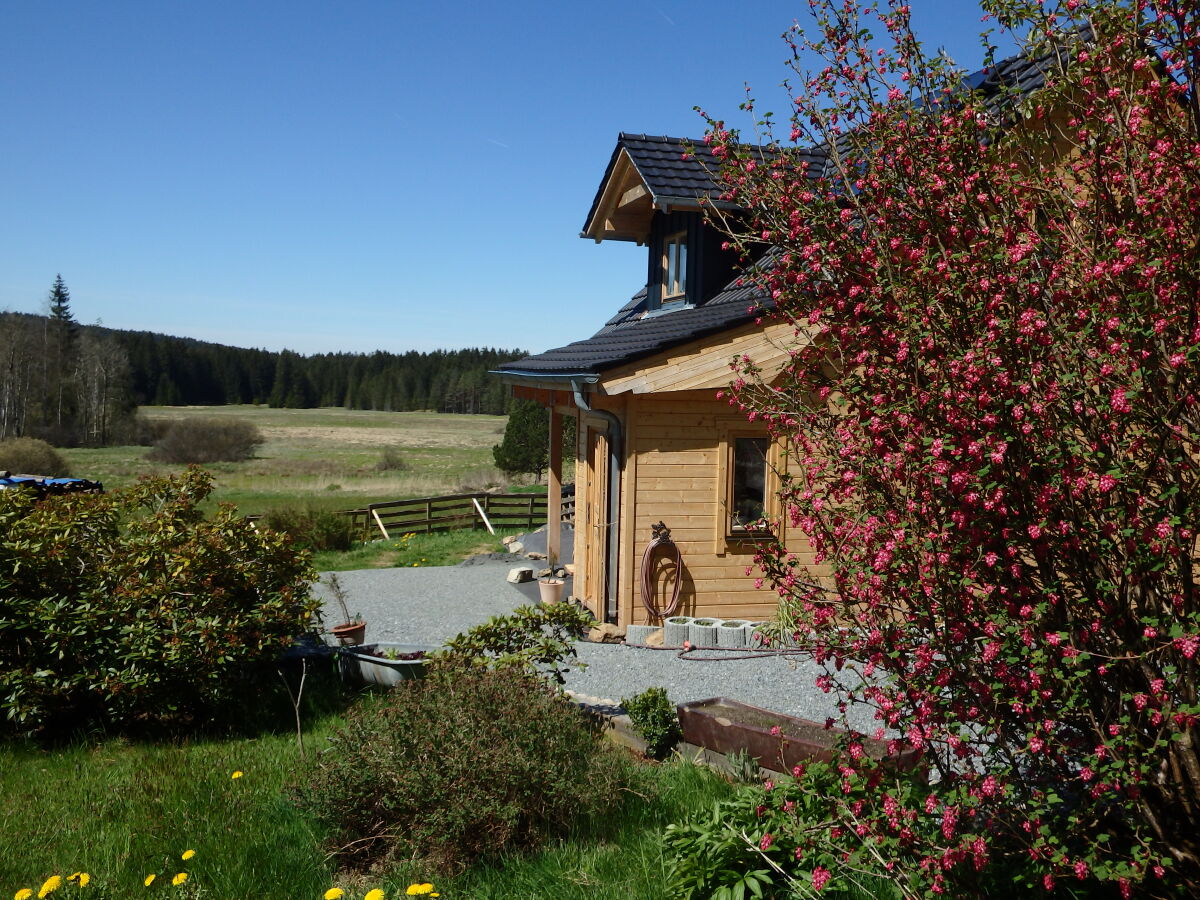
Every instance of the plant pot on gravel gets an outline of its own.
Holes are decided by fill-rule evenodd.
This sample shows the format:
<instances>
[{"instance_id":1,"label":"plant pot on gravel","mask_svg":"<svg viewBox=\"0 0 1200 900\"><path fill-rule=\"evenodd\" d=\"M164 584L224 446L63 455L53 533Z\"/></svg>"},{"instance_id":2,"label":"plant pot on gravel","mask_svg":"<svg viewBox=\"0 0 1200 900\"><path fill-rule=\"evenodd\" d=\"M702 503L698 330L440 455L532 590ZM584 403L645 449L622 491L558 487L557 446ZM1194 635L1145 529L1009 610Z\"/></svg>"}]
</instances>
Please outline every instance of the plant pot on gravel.
<instances>
[{"instance_id":1,"label":"plant pot on gravel","mask_svg":"<svg viewBox=\"0 0 1200 900\"><path fill-rule=\"evenodd\" d=\"M724 649L743 649L746 645L746 627L749 623L744 620L725 620L717 628L717 646Z\"/></svg>"},{"instance_id":2,"label":"plant pot on gravel","mask_svg":"<svg viewBox=\"0 0 1200 900\"><path fill-rule=\"evenodd\" d=\"M339 644L343 646L362 645L365 640L366 623L361 616L351 616L346 601L345 591L336 574L331 574L327 583L330 592L341 609L343 616L343 622L332 627L331 632Z\"/></svg>"},{"instance_id":3,"label":"plant pot on gravel","mask_svg":"<svg viewBox=\"0 0 1200 900\"><path fill-rule=\"evenodd\" d=\"M642 646L646 645L650 637L655 634L662 631L662 627L652 625L632 624L627 627L625 640L626 644Z\"/></svg>"},{"instance_id":4,"label":"plant pot on gravel","mask_svg":"<svg viewBox=\"0 0 1200 900\"><path fill-rule=\"evenodd\" d=\"M717 632L722 620L709 618L695 619L689 624L689 640L693 648L700 647L704 648L717 647Z\"/></svg>"},{"instance_id":5,"label":"plant pot on gravel","mask_svg":"<svg viewBox=\"0 0 1200 900\"><path fill-rule=\"evenodd\" d=\"M677 648L682 646L684 642L689 640L689 627L694 617L690 616L673 616L667 618L664 623L664 636L663 647Z\"/></svg>"},{"instance_id":6,"label":"plant pot on gravel","mask_svg":"<svg viewBox=\"0 0 1200 900\"><path fill-rule=\"evenodd\" d=\"M539 589L541 602L544 604L554 604L561 601L565 583L563 579L551 578L539 579Z\"/></svg>"},{"instance_id":7,"label":"plant pot on gravel","mask_svg":"<svg viewBox=\"0 0 1200 900\"><path fill-rule=\"evenodd\" d=\"M361 621L344 623L334 626L330 631L341 646L362 645L365 640L366 623Z\"/></svg>"}]
</instances>

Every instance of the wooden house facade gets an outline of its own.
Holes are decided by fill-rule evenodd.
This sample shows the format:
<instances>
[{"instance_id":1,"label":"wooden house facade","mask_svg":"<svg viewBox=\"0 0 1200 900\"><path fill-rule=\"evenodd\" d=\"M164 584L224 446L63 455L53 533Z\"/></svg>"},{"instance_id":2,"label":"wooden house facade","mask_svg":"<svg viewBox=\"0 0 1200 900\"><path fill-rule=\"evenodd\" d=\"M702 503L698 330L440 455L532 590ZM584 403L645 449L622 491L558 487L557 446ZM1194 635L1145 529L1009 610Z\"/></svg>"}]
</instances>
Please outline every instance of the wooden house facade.
<instances>
[{"instance_id":1,"label":"wooden house facade","mask_svg":"<svg viewBox=\"0 0 1200 900\"><path fill-rule=\"evenodd\" d=\"M552 410L550 521L556 521L559 462L554 456L563 415L577 417L579 442L576 474L575 593L601 620L623 624L659 624L650 610L662 610L670 576L645 556L656 522L666 524L679 550L680 613L706 617L763 619L774 613L778 598L752 575L756 536L748 524L762 516L777 522L785 545L805 565L813 562L807 538L775 508L775 488L786 463L782 449L769 443L764 430L716 395L733 377L728 363L735 356L748 355L768 378L788 360L786 347L798 340L792 325L769 317L770 298L742 279L716 228L706 221L704 209L737 217L712 177L719 165L702 142L621 133L585 222L582 237L635 242L648 248L646 285L592 337L502 366L497 372L519 396L535 399ZM1019 102L1041 89L1054 58L1017 55L964 79L964 89L983 93L989 111L999 123L1011 117ZM809 177L824 177L829 160L821 148L791 150L790 162L807 164Z\"/></svg>"},{"instance_id":2,"label":"wooden house facade","mask_svg":"<svg viewBox=\"0 0 1200 900\"><path fill-rule=\"evenodd\" d=\"M756 552L752 522L775 512L773 485L783 458L763 429L716 395L731 379L729 360L744 353L766 368L785 360L784 340L792 338L792 327L760 320L765 296L740 282L732 255L722 249L722 237L703 217L701 202L720 205L719 190L709 174L716 166L699 141L695 155L685 154L687 143L678 139L621 134L582 233L596 241L631 240L648 247L647 284L594 337L504 365L497 373L522 397L534 399L551 409L551 448L556 448L563 416L578 418L574 594L601 619L619 624L659 624L651 610L662 611L679 579L679 613L699 616L764 619L774 613L777 597L746 574ZM679 571L646 551L656 523L665 523L679 552ZM559 462L551 459L550 521L554 521ZM808 553L803 534L785 533L789 547L803 559Z\"/></svg>"}]
</instances>

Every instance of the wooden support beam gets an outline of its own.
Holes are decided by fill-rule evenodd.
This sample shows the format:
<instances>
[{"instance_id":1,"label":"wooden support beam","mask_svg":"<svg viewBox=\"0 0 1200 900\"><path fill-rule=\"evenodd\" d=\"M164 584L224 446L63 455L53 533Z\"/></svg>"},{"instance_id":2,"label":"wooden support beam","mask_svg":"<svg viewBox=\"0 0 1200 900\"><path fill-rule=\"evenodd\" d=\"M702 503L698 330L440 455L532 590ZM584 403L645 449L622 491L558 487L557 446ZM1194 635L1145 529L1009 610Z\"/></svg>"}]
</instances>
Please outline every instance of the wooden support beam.
<instances>
[{"instance_id":1,"label":"wooden support beam","mask_svg":"<svg viewBox=\"0 0 1200 900\"><path fill-rule=\"evenodd\" d=\"M547 499L547 549L548 565L552 568L558 564L560 555L562 495L562 416L555 407L551 406L549 412L549 467Z\"/></svg>"}]
</instances>

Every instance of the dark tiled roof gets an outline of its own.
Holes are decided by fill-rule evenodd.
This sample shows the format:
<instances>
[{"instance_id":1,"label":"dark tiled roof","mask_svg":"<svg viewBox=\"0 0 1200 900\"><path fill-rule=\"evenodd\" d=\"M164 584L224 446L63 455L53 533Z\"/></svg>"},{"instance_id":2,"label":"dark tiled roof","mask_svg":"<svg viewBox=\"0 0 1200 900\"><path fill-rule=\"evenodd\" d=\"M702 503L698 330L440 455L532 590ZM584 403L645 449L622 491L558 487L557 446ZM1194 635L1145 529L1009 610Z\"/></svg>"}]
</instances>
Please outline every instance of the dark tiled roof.
<instances>
[{"instance_id":1,"label":"dark tiled roof","mask_svg":"<svg viewBox=\"0 0 1200 900\"><path fill-rule=\"evenodd\" d=\"M721 332L752 320L763 312L765 293L753 286L742 286L736 281L703 306L678 309L649 316L645 315L645 290L641 291L593 337L500 366L496 371L500 373L547 377L559 374L598 374L622 364L635 361L680 344Z\"/></svg>"},{"instance_id":2,"label":"dark tiled roof","mask_svg":"<svg viewBox=\"0 0 1200 900\"><path fill-rule=\"evenodd\" d=\"M740 286L740 277L702 306L646 316L647 291L644 287L590 338L500 366L498 373L548 377L570 374L598 374L615 367L753 320L768 301L760 288ZM621 134L586 221L590 221L622 149L626 151L658 204L663 198L716 200L722 192L710 174L719 164L702 140ZM1046 79L1079 44L1090 39L1090 32L1081 31L1078 36L1072 35L1051 50L1034 57L1018 54L962 79L965 89L983 92L988 112L1002 120L1045 85ZM810 178L825 176L828 154L820 148L802 149L789 149L808 161ZM773 152L761 147L764 154Z\"/></svg>"}]
</instances>

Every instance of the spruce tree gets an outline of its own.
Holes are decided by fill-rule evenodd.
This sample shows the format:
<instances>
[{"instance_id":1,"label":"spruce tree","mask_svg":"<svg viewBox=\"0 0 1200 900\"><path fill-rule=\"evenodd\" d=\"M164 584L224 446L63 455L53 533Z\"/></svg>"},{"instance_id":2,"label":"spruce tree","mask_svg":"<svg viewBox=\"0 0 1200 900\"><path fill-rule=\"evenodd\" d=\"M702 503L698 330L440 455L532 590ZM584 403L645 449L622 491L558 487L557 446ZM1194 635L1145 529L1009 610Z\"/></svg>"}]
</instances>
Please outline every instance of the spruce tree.
<instances>
[{"instance_id":1,"label":"spruce tree","mask_svg":"<svg viewBox=\"0 0 1200 900\"><path fill-rule=\"evenodd\" d=\"M549 412L539 404L528 400L518 400L513 405L501 443L492 447L496 467L509 476L528 473L540 479L548 464L548 442Z\"/></svg>"}]
</instances>

